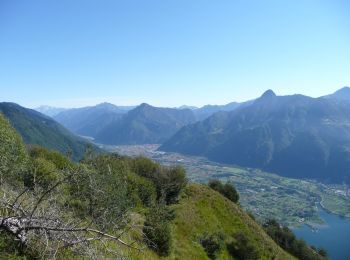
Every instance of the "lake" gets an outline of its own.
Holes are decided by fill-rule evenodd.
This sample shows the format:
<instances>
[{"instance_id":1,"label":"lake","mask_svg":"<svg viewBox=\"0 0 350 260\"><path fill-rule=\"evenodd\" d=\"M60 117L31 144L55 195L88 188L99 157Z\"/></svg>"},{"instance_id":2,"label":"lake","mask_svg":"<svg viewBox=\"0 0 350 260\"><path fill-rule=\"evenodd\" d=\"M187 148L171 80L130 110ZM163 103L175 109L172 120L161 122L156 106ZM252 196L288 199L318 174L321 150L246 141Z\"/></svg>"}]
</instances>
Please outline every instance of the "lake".
<instances>
[{"instance_id":1,"label":"lake","mask_svg":"<svg viewBox=\"0 0 350 260\"><path fill-rule=\"evenodd\" d=\"M350 260L350 218L346 218L333 214L331 214L322 209L319 208L320 216L326 223L325 225L318 227L316 231L306 225L293 229L293 233L294 232L298 238L302 238L310 244L316 246L317 248L321 247L325 248L328 252L330 259L335 260Z\"/></svg>"}]
</instances>

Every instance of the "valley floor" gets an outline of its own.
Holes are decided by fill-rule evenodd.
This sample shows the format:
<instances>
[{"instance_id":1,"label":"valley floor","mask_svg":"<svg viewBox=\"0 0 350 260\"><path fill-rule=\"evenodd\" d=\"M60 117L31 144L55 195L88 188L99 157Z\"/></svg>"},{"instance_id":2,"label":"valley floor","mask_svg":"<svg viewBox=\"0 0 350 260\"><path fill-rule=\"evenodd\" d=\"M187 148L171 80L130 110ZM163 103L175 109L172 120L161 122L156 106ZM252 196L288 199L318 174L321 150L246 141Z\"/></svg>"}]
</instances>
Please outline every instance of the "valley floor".
<instances>
[{"instance_id":1,"label":"valley floor","mask_svg":"<svg viewBox=\"0 0 350 260\"><path fill-rule=\"evenodd\" d=\"M347 186L341 185L327 185L311 180L301 180L282 177L274 174L264 172L257 169L245 168L229 165L218 164L201 157L187 156L175 153L167 153L157 151L158 145L125 145L121 146L110 146L104 147L111 151L130 156L146 156L164 165L181 165L186 169L189 180L195 182L205 183L212 178L220 179L224 181L232 181L240 193L240 203L248 212L252 212L259 220L263 221L267 219L274 218L280 222L291 227L298 226L302 224L315 225L321 224L323 220L319 217L318 208L319 204L327 211L346 217L350 217L350 190Z\"/></svg>"}]
</instances>

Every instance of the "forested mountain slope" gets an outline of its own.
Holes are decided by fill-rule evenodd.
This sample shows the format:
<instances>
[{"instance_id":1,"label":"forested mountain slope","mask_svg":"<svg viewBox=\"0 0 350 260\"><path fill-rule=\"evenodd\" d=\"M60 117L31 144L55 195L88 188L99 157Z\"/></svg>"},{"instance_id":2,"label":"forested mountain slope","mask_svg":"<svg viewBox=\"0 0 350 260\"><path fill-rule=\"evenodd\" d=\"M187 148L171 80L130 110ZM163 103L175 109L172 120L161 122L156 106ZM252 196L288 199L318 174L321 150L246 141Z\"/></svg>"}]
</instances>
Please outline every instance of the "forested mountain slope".
<instances>
[{"instance_id":1,"label":"forested mountain slope","mask_svg":"<svg viewBox=\"0 0 350 260\"><path fill-rule=\"evenodd\" d=\"M35 144L59 151L65 154L68 153L72 153L73 158L77 159L82 157L89 142L81 138L77 137L51 118L33 110L22 107L14 103L2 102L4 103L0 103L0 112L10 121L13 126L21 135L26 144Z\"/></svg>"},{"instance_id":2,"label":"forested mountain slope","mask_svg":"<svg viewBox=\"0 0 350 260\"><path fill-rule=\"evenodd\" d=\"M301 95L283 96L276 96L270 89L252 104L246 107L229 112L219 112L201 122L184 127L160 147L160 150L178 152L186 154L205 156L212 160L220 162L258 168L278 173L282 175L299 178L313 178L333 182L350 182L350 103L344 100L320 98L313 98Z\"/></svg>"},{"instance_id":3,"label":"forested mountain slope","mask_svg":"<svg viewBox=\"0 0 350 260\"><path fill-rule=\"evenodd\" d=\"M119 120L112 122L99 132L96 137L96 141L105 144L142 144L161 143L173 135L177 130L186 125L196 121L194 114L190 109L179 109L154 107L147 104L141 104L141 105L130 111Z\"/></svg>"},{"instance_id":4,"label":"forested mountain slope","mask_svg":"<svg viewBox=\"0 0 350 260\"><path fill-rule=\"evenodd\" d=\"M85 136L94 137L98 134L99 131L112 122L121 118L121 116L129 110L107 103L102 103L95 106L79 108L69 109L62 112L54 116L53 118L64 126L71 131L77 134Z\"/></svg>"}]
</instances>

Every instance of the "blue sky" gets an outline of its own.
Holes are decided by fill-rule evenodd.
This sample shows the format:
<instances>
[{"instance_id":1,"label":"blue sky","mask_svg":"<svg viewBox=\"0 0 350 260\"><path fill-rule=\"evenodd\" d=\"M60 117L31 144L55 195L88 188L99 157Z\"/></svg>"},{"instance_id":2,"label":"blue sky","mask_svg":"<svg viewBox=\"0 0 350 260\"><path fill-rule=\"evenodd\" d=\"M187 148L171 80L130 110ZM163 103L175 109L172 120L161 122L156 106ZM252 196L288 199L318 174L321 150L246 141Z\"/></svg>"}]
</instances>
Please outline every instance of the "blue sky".
<instances>
[{"instance_id":1,"label":"blue sky","mask_svg":"<svg viewBox=\"0 0 350 260\"><path fill-rule=\"evenodd\" d=\"M129 105L144 102L159 106L202 105L209 103L223 104L233 101L241 101L256 97L267 89L272 89L279 95L299 93L314 96L325 95L350 83L350 1L344 0L268 0L264 1L234 0L221 1L191 0L123 0L73 0L0 0L0 96L2 101L12 101L30 107L46 104L55 106L74 107L94 104L105 101L121 105Z\"/></svg>"}]
</instances>

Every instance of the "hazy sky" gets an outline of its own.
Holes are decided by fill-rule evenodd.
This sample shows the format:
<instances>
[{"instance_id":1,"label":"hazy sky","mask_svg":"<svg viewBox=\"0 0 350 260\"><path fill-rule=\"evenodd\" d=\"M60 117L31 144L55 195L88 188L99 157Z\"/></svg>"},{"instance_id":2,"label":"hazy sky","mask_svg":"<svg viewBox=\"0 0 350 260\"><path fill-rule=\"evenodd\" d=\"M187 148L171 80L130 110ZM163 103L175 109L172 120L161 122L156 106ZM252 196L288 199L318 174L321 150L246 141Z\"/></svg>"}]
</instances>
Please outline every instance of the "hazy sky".
<instances>
[{"instance_id":1,"label":"hazy sky","mask_svg":"<svg viewBox=\"0 0 350 260\"><path fill-rule=\"evenodd\" d=\"M144 102L159 106L198 105L209 103L226 103L232 101L241 101L256 97L269 88L281 95L299 93L314 96L323 95L350 84L350 0L275 0L240 1L234 0L161 0L157 1L147 0L110 0L0 0L0 100L17 102L22 105L31 107L43 104L72 107L95 104L105 100L122 106Z\"/></svg>"}]
</instances>

